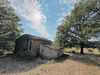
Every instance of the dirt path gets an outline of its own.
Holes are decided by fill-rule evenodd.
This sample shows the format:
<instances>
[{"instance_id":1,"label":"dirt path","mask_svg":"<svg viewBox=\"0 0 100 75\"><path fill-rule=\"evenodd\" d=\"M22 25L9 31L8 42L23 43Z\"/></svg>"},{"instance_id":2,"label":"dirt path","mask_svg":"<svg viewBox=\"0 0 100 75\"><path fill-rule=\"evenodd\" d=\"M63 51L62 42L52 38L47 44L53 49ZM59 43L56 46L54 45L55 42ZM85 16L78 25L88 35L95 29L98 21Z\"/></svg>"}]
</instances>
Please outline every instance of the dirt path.
<instances>
[{"instance_id":1,"label":"dirt path","mask_svg":"<svg viewBox=\"0 0 100 75\"><path fill-rule=\"evenodd\" d=\"M59 61L51 60L52 61L43 60L39 58L33 61L24 61L26 60L20 61L19 59L15 59L11 57L7 57L3 59L4 58L0 58L0 75L100 75L100 68L99 63L100 65L100 59L99 57L95 57L96 59L96 60L95 61L93 57L95 56L92 57L92 58L95 62L98 61L98 65L96 64L91 64L93 63L89 61L89 58L87 62L85 62L86 60L84 59L85 61L83 62L82 60L78 59L78 57L81 57L82 59L85 58L87 57L83 55L84 57L82 58L82 56L77 55L73 55L69 57L67 58L69 59L65 59L62 61L63 60Z\"/></svg>"}]
</instances>

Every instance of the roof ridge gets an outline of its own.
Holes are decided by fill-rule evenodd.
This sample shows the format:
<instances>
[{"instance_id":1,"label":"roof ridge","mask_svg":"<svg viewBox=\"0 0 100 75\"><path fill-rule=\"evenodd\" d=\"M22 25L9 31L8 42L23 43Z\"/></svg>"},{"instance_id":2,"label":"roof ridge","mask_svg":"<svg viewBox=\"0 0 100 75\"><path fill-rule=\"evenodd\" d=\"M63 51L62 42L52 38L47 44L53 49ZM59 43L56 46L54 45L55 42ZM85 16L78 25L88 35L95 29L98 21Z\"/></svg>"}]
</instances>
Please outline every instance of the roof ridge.
<instances>
[{"instance_id":1,"label":"roof ridge","mask_svg":"<svg viewBox=\"0 0 100 75\"><path fill-rule=\"evenodd\" d=\"M24 36L25 35L29 37L29 38L33 38L34 36L34 39L38 39L51 41L52 43L52 41L45 38L33 35L29 34L25 34L21 36Z\"/></svg>"}]
</instances>

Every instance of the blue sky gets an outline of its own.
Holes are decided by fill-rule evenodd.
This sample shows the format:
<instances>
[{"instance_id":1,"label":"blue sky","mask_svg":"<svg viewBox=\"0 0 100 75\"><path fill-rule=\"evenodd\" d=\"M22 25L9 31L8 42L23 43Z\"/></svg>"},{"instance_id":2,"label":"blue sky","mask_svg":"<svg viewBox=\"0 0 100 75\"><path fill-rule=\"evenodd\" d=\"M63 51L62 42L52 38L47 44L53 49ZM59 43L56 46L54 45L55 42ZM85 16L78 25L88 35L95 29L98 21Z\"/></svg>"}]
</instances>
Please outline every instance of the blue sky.
<instances>
[{"instance_id":1,"label":"blue sky","mask_svg":"<svg viewBox=\"0 0 100 75\"><path fill-rule=\"evenodd\" d=\"M53 40L55 37L56 36L57 26L61 24L64 19L65 16L70 14L70 12L73 8L74 4L75 4L76 0L8 0L11 2L11 6L15 9L15 13L21 18L21 22L19 23L23 24L22 28L24 29L24 34L31 34L37 36L43 37L49 39L49 40Z\"/></svg>"}]
</instances>

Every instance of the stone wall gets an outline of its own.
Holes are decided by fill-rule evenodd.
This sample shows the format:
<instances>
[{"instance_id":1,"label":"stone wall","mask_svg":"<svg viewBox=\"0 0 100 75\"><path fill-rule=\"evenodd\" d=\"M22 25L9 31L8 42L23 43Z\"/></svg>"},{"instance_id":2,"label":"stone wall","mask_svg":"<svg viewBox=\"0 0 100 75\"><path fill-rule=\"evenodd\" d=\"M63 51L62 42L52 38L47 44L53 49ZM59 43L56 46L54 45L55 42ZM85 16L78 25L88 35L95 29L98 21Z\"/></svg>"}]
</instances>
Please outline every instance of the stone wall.
<instances>
[{"instance_id":1,"label":"stone wall","mask_svg":"<svg viewBox=\"0 0 100 75\"><path fill-rule=\"evenodd\" d=\"M42 45L40 45L40 55L44 56L42 57L51 58L57 58L58 57L57 53L58 55L58 51L56 50L51 49Z\"/></svg>"},{"instance_id":2,"label":"stone wall","mask_svg":"<svg viewBox=\"0 0 100 75\"><path fill-rule=\"evenodd\" d=\"M57 51L60 51L58 53L58 57L59 57L64 54L64 50L62 49Z\"/></svg>"}]
</instances>

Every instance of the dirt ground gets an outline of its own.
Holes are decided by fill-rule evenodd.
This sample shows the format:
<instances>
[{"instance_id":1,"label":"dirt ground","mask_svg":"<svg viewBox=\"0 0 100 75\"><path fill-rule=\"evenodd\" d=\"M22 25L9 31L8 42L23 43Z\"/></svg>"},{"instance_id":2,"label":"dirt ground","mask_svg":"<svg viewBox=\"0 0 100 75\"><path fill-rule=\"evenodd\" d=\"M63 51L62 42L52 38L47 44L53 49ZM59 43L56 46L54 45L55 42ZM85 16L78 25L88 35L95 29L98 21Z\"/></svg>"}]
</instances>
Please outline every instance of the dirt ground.
<instances>
[{"instance_id":1,"label":"dirt ground","mask_svg":"<svg viewBox=\"0 0 100 75\"><path fill-rule=\"evenodd\" d=\"M12 55L1 57L0 58L0 75L100 75L100 55L92 54L84 54L84 55L76 53L72 53L69 55L64 55L60 58L55 60L44 60L40 58L36 58L35 60L28 61L30 60L23 60L19 58L17 58Z\"/></svg>"},{"instance_id":2,"label":"dirt ground","mask_svg":"<svg viewBox=\"0 0 100 75\"><path fill-rule=\"evenodd\" d=\"M75 54L70 56L68 57L69 56L65 56L69 58L65 58L60 60L43 60L39 58L38 58L32 61L24 60L23 60L9 56L8 56L4 58L0 58L0 75L100 75L100 56L82 55L78 56L80 55L75 55Z\"/></svg>"}]
</instances>

